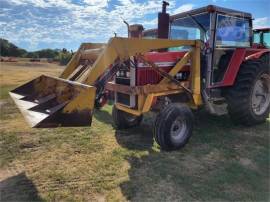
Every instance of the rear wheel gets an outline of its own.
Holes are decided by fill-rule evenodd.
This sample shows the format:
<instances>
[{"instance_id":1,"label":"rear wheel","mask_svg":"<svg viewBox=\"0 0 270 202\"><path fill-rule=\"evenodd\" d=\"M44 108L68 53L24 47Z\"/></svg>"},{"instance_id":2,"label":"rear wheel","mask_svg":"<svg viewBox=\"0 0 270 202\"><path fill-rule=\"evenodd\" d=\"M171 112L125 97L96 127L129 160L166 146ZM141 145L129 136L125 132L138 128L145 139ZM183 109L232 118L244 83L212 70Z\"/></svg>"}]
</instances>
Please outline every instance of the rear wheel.
<instances>
[{"instance_id":1,"label":"rear wheel","mask_svg":"<svg viewBox=\"0 0 270 202\"><path fill-rule=\"evenodd\" d=\"M174 150L182 148L188 141L191 136L193 127L193 115L190 109L186 105L178 104L170 104L164 108L157 116L154 127L154 137L156 141L160 146L162 150Z\"/></svg>"},{"instance_id":2,"label":"rear wheel","mask_svg":"<svg viewBox=\"0 0 270 202\"><path fill-rule=\"evenodd\" d=\"M270 103L270 82L269 65L265 60L259 59L261 60L251 60L246 62L242 64L236 80L234 86L229 89L228 90L225 95L227 100L228 106L228 111L231 118L234 123L248 125L252 125L257 124L266 120L269 115Z\"/></svg>"},{"instance_id":3,"label":"rear wheel","mask_svg":"<svg viewBox=\"0 0 270 202\"><path fill-rule=\"evenodd\" d=\"M137 126L141 123L143 116L135 116L131 114L127 113L116 108L115 105L113 107L112 114L114 125L115 125L117 129L125 129Z\"/></svg>"}]
</instances>

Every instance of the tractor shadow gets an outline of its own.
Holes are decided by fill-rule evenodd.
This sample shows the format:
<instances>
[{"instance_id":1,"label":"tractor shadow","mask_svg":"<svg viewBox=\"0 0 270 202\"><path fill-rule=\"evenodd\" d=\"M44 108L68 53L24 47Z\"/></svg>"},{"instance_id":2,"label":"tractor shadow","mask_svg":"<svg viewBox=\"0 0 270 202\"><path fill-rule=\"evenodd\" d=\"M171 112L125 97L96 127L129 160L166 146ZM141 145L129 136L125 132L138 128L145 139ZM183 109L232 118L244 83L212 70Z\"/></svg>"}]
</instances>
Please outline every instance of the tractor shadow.
<instances>
[{"instance_id":1,"label":"tractor shadow","mask_svg":"<svg viewBox=\"0 0 270 202\"><path fill-rule=\"evenodd\" d=\"M153 114L149 113L150 114L147 113L144 117L142 123L138 126L133 128L122 130L116 130L115 132L115 136L118 143L120 145L125 148L132 150L145 151L151 151L154 143L153 132L153 122L154 118Z\"/></svg>"},{"instance_id":2,"label":"tractor shadow","mask_svg":"<svg viewBox=\"0 0 270 202\"><path fill-rule=\"evenodd\" d=\"M0 182L0 201L44 201L38 196L38 192L35 186L31 180L26 176L24 172L21 173L15 176L10 177Z\"/></svg>"},{"instance_id":3,"label":"tractor shadow","mask_svg":"<svg viewBox=\"0 0 270 202\"><path fill-rule=\"evenodd\" d=\"M115 128L115 137L118 143L123 147L133 150L146 150L150 149L153 145L154 141L153 139L152 128L152 118L150 117L146 117L140 126L128 129L120 130L119 130ZM112 117L110 113L108 111L104 110L95 110L94 114L93 115L95 119L103 123L105 123L113 126L114 128Z\"/></svg>"},{"instance_id":4,"label":"tractor shadow","mask_svg":"<svg viewBox=\"0 0 270 202\"><path fill-rule=\"evenodd\" d=\"M132 152L125 157L130 166L128 173L130 179L120 184L121 190L126 199L132 201L192 201L197 200L202 201L229 201L233 200L246 201L251 199L255 200L266 201L269 199L268 191L270 187L269 182L270 175L268 170L270 165L269 160L269 122L253 127L234 126L227 115L219 117L210 115L204 111L200 111L195 114L195 121L194 132L188 144L179 151L167 152L160 151L158 146L154 143L151 123L144 121L141 126L127 130L116 131L116 137L117 141L121 146L133 151L145 153L140 156Z\"/></svg>"},{"instance_id":5,"label":"tractor shadow","mask_svg":"<svg viewBox=\"0 0 270 202\"><path fill-rule=\"evenodd\" d=\"M93 114L94 118L103 123L109 124L112 125L113 123L112 117L110 113L108 111L104 110L98 110L96 108Z\"/></svg>"}]
</instances>

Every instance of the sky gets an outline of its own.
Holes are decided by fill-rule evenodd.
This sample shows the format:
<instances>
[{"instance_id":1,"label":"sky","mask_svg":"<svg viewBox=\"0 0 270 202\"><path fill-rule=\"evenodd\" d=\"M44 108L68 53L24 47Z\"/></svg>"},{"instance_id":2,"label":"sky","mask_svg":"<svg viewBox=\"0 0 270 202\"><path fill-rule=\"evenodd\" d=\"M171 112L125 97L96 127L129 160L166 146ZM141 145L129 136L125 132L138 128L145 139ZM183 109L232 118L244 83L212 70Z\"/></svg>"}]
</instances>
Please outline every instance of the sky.
<instances>
[{"instance_id":1,"label":"sky","mask_svg":"<svg viewBox=\"0 0 270 202\"><path fill-rule=\"evenodd\" d=\"M151 0L147 1L137 0L0 0L0 37L8 40L20 47L30 51L38 50L46 48L65 48L76 51L82 42L107 42L116 32L118 36L127 36L127 30L126 26L123 22L124 19L131 24L136 23L143 24L146 29L157 27L157 14L161 9L162 1L158 0ZM264 27L270 27L270 0L169 0L168 13L173 14L205 6L211 4L252 13L254 19L253 23L255 28Z\"/></svg>"}]
</instances>

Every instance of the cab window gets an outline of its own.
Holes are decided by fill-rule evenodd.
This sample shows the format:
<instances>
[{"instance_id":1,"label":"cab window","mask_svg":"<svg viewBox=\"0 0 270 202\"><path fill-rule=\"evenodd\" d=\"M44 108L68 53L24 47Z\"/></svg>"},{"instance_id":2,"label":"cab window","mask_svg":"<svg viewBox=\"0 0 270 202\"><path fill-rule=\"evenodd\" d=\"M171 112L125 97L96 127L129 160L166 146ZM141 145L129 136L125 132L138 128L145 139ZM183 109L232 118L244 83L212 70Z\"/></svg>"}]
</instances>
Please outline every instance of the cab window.
<instances>
[{"instance_id":1,"label":"cab window","mask_svg":"<svg viewBox=\"0 0 270 202\"><path fill-rule=\"evenodd\" d=\"M261 33L259 32L254 32L253 37L253 43L260 44L260 37Z\"/></svg>"},{"instance_id":2,"label":"cab window","mask_svg":"<svg viewBox=\"0 0 270 202\"><path fill-rule=\"evenodd\" d=\"M250 27L249 20L244 18L237 18L237 17L221 15L219 14L217 17L216 39L216 46L219 47L246 47L250 46L250 38L251 40L250 31Z\"/></svg>"},{"instance_id":3,"label":"cab window","mask_svg":"<svg viewBox=\"0 0 270 202\"><path fill-rule=\"evenodd\" d=\"M200 14L177 19L171 22L170 27L170 39L187 40L193 40L200 39L204 41L207 41L209 36L208 37L209 32L210 22L210 14L208 13L202 13L204 14ZM191 47L184 46L182 47L171 48L168 50L175 51L181 50L185 49L189 49Z\"/></svg>"},{"instance_id":4,"label":"cab window","mask_svg":"<svg viewBox=\"0 0 270 202\"><path fill-rule=\"evenodd\" d=\"M266 32L264 32L263 35L263 40L264 46L268 47L269 49L270 47L270 31Z\"/></svg>"}]
</instances>

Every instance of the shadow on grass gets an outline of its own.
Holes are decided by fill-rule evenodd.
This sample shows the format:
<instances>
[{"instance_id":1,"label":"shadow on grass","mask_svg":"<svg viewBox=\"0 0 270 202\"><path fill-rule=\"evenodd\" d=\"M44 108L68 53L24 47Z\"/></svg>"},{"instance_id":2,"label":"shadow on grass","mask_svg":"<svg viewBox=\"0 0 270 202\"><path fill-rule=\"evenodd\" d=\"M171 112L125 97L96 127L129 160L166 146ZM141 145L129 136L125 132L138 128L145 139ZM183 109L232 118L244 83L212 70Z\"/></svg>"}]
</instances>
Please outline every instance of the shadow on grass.
<instances>
[{"instance_id":1,"label":"shadow on grass","mask_svg":"<svg viewBox=\"0 0 270 202\"><path fill-rule=\"evenodd\" d=\"M146 125L142 125L141 127L138 127L126 130L116 130L115 135L117 142L123 147L127 148L131 150L151 150L152 147L154 142L152 132L151 127L150 127Z\"/></svg>"},{"instance_id":2,"label":"shadow on grass","mask_svg":"<svg viewBox=\"0 0 270 202\"><path fill-rule=\"evenodd\" d=\"M269 122L253 127L236 126L232 124L227 116L220 117L212 116L203 111L196 114L195 129L192 137L187 145L182 150L171 152L160 152L153 143L153 139L150 125L144 124L140 127L125 131L117 131L116 136L118 143L129 150L134 150L147 151L149 155L144 155L139 157L131 153L125 156L130 165L129 173L129 180L120 185L122 192L129 201L192 201L196 200L203 201L268 201L269 199L269 156Z\"/></svg>"},{"instance_id":3,"label":"shadow on grass","mask_svg":"<svg viewBox=\"0 0 270 202\"><path fill-rule=\"evenodd\" d=\"M25 173L21 173L19 174L11 177L4 180L0 182L0 197L1 201L19 201L17 202L24 201L42 201L42 199L38 196L38 192L35 186L31 180L26 177Z\"/></svg>"},{"instance_id":4,"label":"shadow on grass","mask_svg":"<svg viewBox=\"0 0 270 202\"><path fill-rule=\"evenodd\" d=\"M103 123L110 124L112 125L113 123L111 115L108 111L101 109L103 110L98 110L96 108L93 114L94 118L95 118L99 121Z\"/></svg>"}]
</instances>

